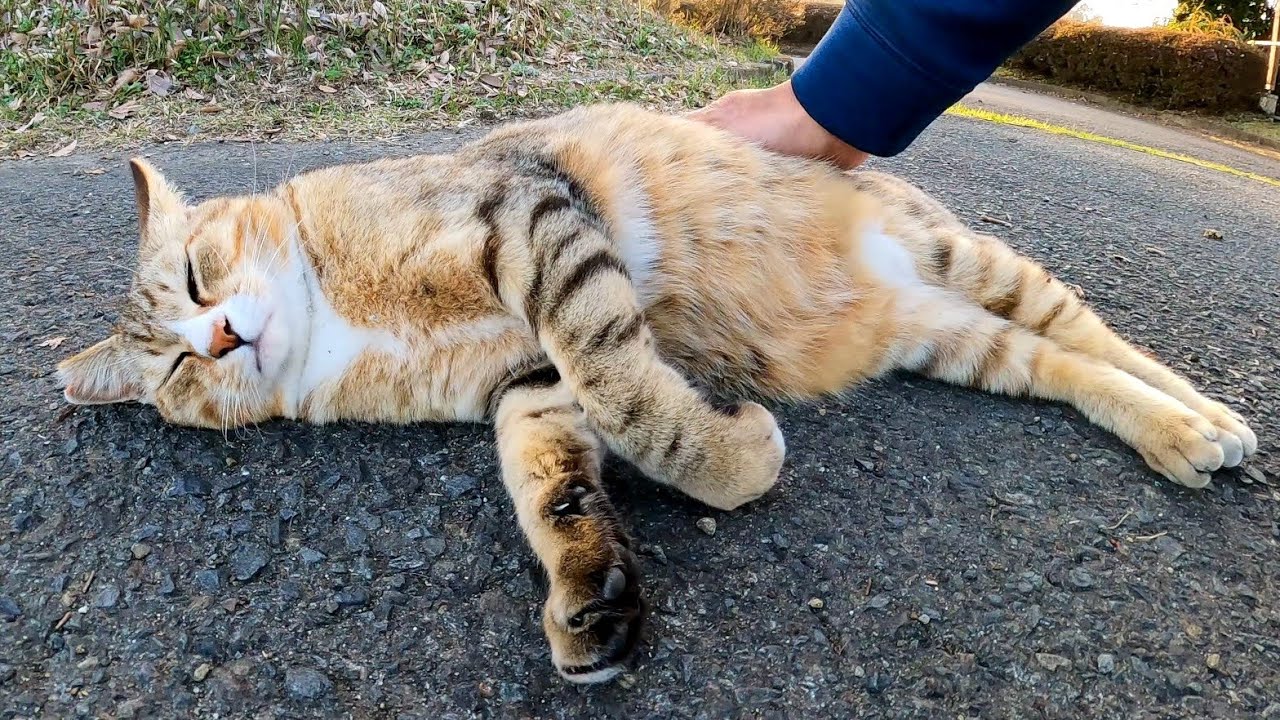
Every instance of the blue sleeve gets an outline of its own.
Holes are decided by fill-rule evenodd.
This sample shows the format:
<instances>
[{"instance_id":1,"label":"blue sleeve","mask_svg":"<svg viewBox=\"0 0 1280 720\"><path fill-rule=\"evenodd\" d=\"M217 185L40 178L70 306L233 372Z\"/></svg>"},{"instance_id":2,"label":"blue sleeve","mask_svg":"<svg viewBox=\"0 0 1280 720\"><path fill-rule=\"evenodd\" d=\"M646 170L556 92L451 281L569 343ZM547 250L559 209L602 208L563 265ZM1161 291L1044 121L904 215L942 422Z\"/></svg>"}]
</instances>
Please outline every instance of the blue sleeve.
<instances>
[{"instance_id":1,"label":"blue sleeve","mask_svg":"<svg viewBox=\"0 0 1280 720\"><path fill-rule=\"evenodd\" d=\"M848 0L834 24L806 62L794 74L791 85L801 105L816 122L849 145L873 155L890 156L901 152L935 119L987 77L1015 51L1073 7L1075 0Z\"/></svg>"}]
</instances>

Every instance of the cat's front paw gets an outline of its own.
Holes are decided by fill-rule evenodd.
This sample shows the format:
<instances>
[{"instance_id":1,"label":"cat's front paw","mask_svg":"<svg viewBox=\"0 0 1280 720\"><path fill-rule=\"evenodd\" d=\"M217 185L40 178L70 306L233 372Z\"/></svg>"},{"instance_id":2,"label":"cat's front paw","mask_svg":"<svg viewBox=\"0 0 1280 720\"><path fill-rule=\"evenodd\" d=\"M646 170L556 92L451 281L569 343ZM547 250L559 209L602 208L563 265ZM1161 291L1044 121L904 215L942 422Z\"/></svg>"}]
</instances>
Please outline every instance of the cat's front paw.
<instances>
[{"instance_id":1,"label":"cat's front paw","mask_svg":"<svg viewBox=\"0 0 1280 720\"><path fill-rule=\"evenodd\" d=\"M697 469L697 477L690 480L686 492L703 502L720 510L733 510L764 495L776 484L786 453L785 441L774 417L765 407L753 402L743 402L721 411L708 434L705 460Z\"/></svg>"},{"instance_id":2,"label":"cat's front paw","mask_svg":"<svg viewBox=\"0 0 1280 720\"><path fill-rule=\"evenodd\" d=\"M570 682L588 684L607 682L623 671L625 662L638 644L643 626L645 606L640 589L640 578L635 557L626 546L618 543L611 543L589 557L567 558L552 578L552 588L544 609L544 628L552 650L553 663L560 675Z\"/></svg>"}]
</instances>

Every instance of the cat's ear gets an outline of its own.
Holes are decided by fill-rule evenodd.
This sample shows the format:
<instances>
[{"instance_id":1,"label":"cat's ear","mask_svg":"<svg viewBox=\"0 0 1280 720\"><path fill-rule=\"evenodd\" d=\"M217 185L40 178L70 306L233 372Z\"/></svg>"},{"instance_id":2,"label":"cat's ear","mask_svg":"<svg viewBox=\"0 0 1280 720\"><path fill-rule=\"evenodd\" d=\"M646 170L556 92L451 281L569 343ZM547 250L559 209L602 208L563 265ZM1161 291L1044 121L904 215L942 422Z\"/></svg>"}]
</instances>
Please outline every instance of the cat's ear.
<instances>
[{"instance_id":1,"label":"cat's ear","mask_svg":"<svg viewBox=\"0 0 1280 720\"><path fill-rule=\"evenodd\" d=\"M120 403L140 400L143 396L143 384L140 369L137 364L135 355L124 348L124 339L117 333L61 363L58 367L58 376L64 388L64 396L68 402L78 405Z\"/></svg>"},{"instance_id":2,"label":"cat's ear","mask_svg":"<svg viewBox=\"0 0 1280 720\"><path fill-rule=\"evenodd\" d=\"M130 163L134 184L141 236L146 239L152 226L166 217L181 216L185 211L185 204L180 194L170 186L159 170L142 158L133 158Z\"/></svg>"}]
</instances>

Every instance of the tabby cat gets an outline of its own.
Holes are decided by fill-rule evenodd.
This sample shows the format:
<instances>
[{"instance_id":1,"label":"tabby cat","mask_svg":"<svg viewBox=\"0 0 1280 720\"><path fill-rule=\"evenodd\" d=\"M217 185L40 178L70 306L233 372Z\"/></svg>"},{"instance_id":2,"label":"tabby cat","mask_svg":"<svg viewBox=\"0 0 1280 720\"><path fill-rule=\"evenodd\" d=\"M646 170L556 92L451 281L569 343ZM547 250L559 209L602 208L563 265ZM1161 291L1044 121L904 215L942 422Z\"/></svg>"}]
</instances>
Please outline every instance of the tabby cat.
<instances>
[{"instance_id":1,"label":"tabby cat","mask_svg":"<svg viewBox=\"0 0 1280 720\"><path fill-rule=\"evenodd\" d=\"M600 481L602 455L611 449L653 478L716 508L730 510L765 494L778 478L786 447L772 414L756 402L713 403L704 387L719 395L798 400L836 392L898 369L990 391L1066 402L1134 447L1154 470L1184 487L1204 487L1216 469L1238 465L1258 444L1241 417L1115 335L1068 287L994 238L971 231L933 199L906 182L875 172L841 173L825 164L773 155L701 123L613 104L504 127L452 154L391 159L306 172L265 194L188 203L144 160L131 162L141 227L138 268L113 335L59 365L66 398L73 403L147 402L171 423L220 429L280 417L315 422L494 421L502 476L523 532L551 578L543 618L555 668L571 682L599 682L613 677L637 642L644 608L635 558Z\"/></svg>"}]
</instances>

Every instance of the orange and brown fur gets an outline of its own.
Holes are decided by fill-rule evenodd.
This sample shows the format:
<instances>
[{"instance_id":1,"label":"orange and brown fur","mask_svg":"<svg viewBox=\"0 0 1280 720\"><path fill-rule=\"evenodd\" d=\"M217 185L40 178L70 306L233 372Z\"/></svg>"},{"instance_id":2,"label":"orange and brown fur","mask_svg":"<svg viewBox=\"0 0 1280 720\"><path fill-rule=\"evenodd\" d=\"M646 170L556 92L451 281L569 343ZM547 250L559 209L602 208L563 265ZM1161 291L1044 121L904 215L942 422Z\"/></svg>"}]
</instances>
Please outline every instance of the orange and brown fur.
<instances>
[{"instance_id":1,"label":"orange and brown fur","mask_svg":"<svg viewBox=\"0 0 1280 720\"><path fill-rule=\"evenodd\" d=\"M773 156L708 127L626 106L583 108L554 118L509 126L451 155L415 157L318 170L296 177L268 194L187 204L144 162L133 163L143 231L137 275L114 335L60 366L71 402L146 401L176 423L217 428L281 417L310 421L495 421L503 478L526 536L552 579L543 622L559 672L580 683L610 678L636 641L642 604L634 558L600 482L601 455L610 448L653 477L717 508L732 509L769 491L784 459L784 442L771 413L753 402L714 407L693 382L738 397L812 398L900 368L994 392L1066 401L1137 449L1154 469L1183 486L1202 487L1220 467L1235 465L1256 449L1256 438L1240 417L1117 337L1067 287L993 238L970 231L929 196L901 181L873 172L842 174L822 164Z\"/></svg>"}]
</instances>

